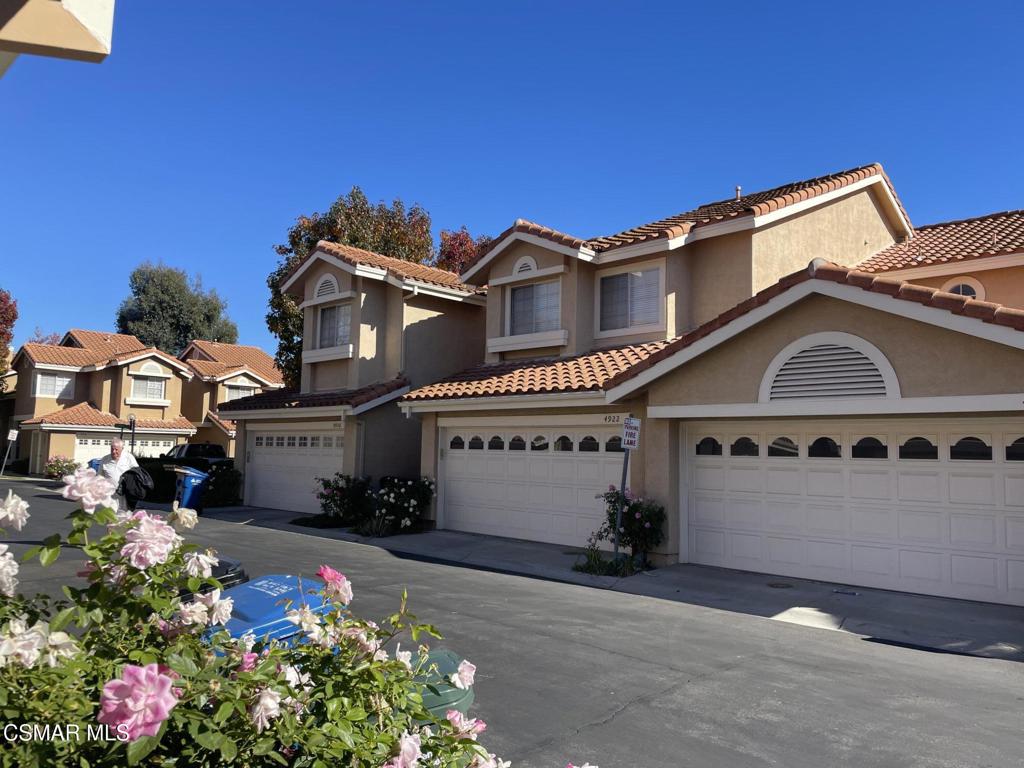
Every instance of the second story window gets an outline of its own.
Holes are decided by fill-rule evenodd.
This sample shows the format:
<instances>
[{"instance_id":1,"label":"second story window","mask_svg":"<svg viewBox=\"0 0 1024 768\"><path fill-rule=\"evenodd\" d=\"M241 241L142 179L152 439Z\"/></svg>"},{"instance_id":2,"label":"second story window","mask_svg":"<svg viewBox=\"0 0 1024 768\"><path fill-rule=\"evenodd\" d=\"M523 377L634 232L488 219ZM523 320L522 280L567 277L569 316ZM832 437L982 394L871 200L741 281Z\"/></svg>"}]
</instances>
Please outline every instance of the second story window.
<instances>
[{"instance_id":1,"label":"second story window","mask_svg":"<svg viewBox=\"0 0 1024 768\"><path fill-rule=\"evenodd\" d=\"M71 399L74 394L74 378L72 374L58 373L38 373L36 381L36 396L63 399Z\"/></svg>"},{"instance_id":2,"label":"second story window","mask_svg":"<svg viewBox=\"0 0 1024 768\"><path fill-rule=\"evenodd\" d=\"M134 376L132 384L132 398L136 400L163 400L165 389L165 379L156 377Z\"/></svg>"},{"instance_id":3,"label":"second story window","mask_svg":"<svg viewBox=\"0 0 1024 768\"><path fill-rule=\"evenodd\" d=\"M249 386L234 386L230 385L225 387L225 402L227 402L241 398L251 396L256 393L256 388Z\"/></svg>"},{"instance_id":4,"label":"second story window","mask_svg":"<svg viewBox=\"0 0 1024 768\"><path fill-rule=\"evenodd\" d=\"M510 335L518 335L557 330L561 329L560 304L560 281L552 281L515 287L511 288L510 327Z\"/></svg>"},{"instance_id":5,"label":"second story window","mask_svg":"<svg viewBox=\"0 0 1024 768\"><path fill-rule=\"evenodd\" d=\"M619 273L602 277L599 284L600 319L599 330L608 331L658 325L661 321L660 304L661 286L660 267Z\"/></svg>"},{"instance_id":6,"label":"second story window","mask_svg":"<svg viewBox=\"0 0 1024 768\"><path fill-rule=\"evenodd\" d=\"M319 313L318 348L323 349L349 344L350 330L351 306L346 304L320 308Z\"/></svg>"}]
</instances>

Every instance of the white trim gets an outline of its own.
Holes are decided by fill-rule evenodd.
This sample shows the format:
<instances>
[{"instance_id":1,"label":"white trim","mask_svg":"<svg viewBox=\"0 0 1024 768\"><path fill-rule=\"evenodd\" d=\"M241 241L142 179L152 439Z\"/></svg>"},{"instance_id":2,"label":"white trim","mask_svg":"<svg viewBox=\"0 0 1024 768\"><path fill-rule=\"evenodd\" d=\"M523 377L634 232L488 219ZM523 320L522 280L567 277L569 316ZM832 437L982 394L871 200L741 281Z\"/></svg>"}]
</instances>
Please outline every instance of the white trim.
<instances>
[{"instance_id":1,"label":"white trim","mask_svg":"<svg viewBox=\"0 0 1024 768\"><path fill-rule=\"evenodd\" d=\"M195 344L195 339L180 353L178 359L186 363L189 358L185 358L190 352L194 352L198 354L202 360L215 361L211 355L204 351Z\"/></svg>"},{"instance_id":2,"label":"white trim","mask_svg":"<svg viewBox=\"0 0 1024 768\"><path fill-rule=\"evenodd\" d=\"M663 258L617 266L595 271L593 302L594 309L593 336L598 339L637 335L665 331L667 319L666 274L666 259ZM659 319L657 323L638 326L628 326L624 328L605 330L600 330L601 314L601 280L606 277L636 271L644 271L655 267L659 272L658 303Z\"/></svg>"},{"instance_id":3,"label":"white trim","mask_svg":"<svg viewBox=\"0 0 1024 768\"><path fill-rule=\"evenodd\" d=\"M904 278L911 282L915 278L962 274L966 272L974 272L1020 266L1024 266L1024 252L993 256L982 256L966 259L961 259L933 265L911 266L895 270L873 273L876 277L893 277ZM914 243L912 238L909 242Z\"/></svg>"},{"instance_id":4,"label":"white trim","mask_svg":"<svg viewBox=\"0 0 1024 768\"><path fill-rule=\"evenodd\" d=\"M171 401L167 399L146 399L129 397L124 399L124 403L127 405L144 406L169 407L171 405Z\"/></svg>"},{"instance_id":5,"label":"white trim","mask_svg":"<svg viewBox=\"0 0 1024 768\"><path fill-rule=\"evenodd\" d=\"M22 429L27 430L37 429L49 432L94 432L117 433L121 431L121 427L113 426L105 426L62 424L43 424L22 425ZM153 435L191 435L195 434L196 429L144 428L136 427L136 435L142 434ZM129 432L127 426L123 431Z\"/></svg>"},{"instance_id":6,"label":"white trim","mask_svg":"<svg viewBox=\"0 0 1024 768\"><path fill-rule=\"evenodd\" d=\"M558 330L491 338L487 340L487 352L489 353L528 349L565 346L568 342L568 330Z\"/></svg>"},{"instance_id":7,"label":"white trim","mask_svg":"<svg viewBox=\"0 0 1024 768\"><path fill-rule=\"evenodd\" d=\"M985 300L986 294L984 285L975 278L965 275L959 275L946 281L940 290L947 292L952 288L962 284L970 286L975 292L975 297L970 297L979 300Z\"/></svg>"},{"instance_id":8,"label":"white trim","mask_svg":"<svg viewBox=\"0 0 1024 768\"><path fill-rule=\"evenodd\" d=\"M128 376L137 376L147 378L153 378L172 379L174 374L159 372L152 373L139 370L133 371L129 370L126 372Z\"/></svg>"},{"instance_id":9,"label":"white trim","mask_svg":"<svg viewBox=\"0 0 1024 768\"><path fill-rule=\"evenodd\" d=\"M249 376L268 387L273 389L282 388L285 384L272 382L265 378L248 367L243 367L223 374L217 377L211 377L206 381L222 382L238 376Z\"/></svg>"},{"instance_id":10,"label":"white trim","mask_svg":"<svg viewBox=\"0 0 1024 768\"><path fill-rule=\"evenodd\" d=\"M523 255L515 263L512 270L513 275L526 273L529 272L534 272L538 270L538 265L536 259L529 255Z\"/></svg>"},{"instance_id":11,"label":"white trim","mask_svg":"<svg viewBox=\"0 0 1024 768\"><path fill-rule=\"evenodd\" d=\"M286 292L313 264L320 260L350 274L356 274L355 268L348 263L318 248L285 282L281 284L280 288L282 292Z\"/></svg>"},{"instance_id":12,"label":"white trim","mask_svg":"<svg viewBox=\"0 0 1024 768\"><path fill-rule=\"evenodd\" d=\"M336 302L354 298L356 294L354 291L339 291L332 294L317 298L310 299L299 304L297 308L302 309L327 303Z\"/></svg>"},{"instance_id":13,"label":"white trim","mask_svg":"<svg viewBox=\"0 0 1024 768\"><path fill-rule=\"evenodd\" d=\"M513 273L512 275L496 278L488 282L489 287L518 283L528 282L532 280L543 281L537 279L547 277L569 273L569 268L563 264L522 273Z\"/></svg>"},{"instance_id":14,"label":"white trim","mask_svg":"<svg viewBox=\"0 0 1024 768\"><path fill-rule=\"evenodd\" d=\"M600 253L595 259L595 264L600 265L608 264L627 259L666 252L683 246L690 242L692 233L672 238L658 239L653 241L634 244L624 246Z\"/></svg>"},{"instance_id":15,"label":"white trim","mask_svg":"<svg viewBox=\"0 0 1024 768\"><path fill-rule=\"evenodd\" d=\"M84 367L76 366L61 365L53 364L37 364L33 363L31 366L34 370L41 371L64 372L81 372ZM12 370L6 375L17 375L17 370Z\"/></svg>"},{"instance_id":16,"label":"white trim","mask_svg":"<svg viewBox=\"0 0 1024 768\"><path fill-rule=\"evenodd\" d=\"M1024 333L1008 327L1000 326L932 307L847 285L813 278L794 286L762 305L739 317L619 385L606 392L609 404L632 393L701 354L725 342L780 311L812 294L824 295L991 341L1018 349L1024 349Z\"/></svg>"},{"instance_id":17,"label":"white trim","mask_svg":"<svg viewBox=\"0 0 1024 768\"><path fill-rule=\"evenodd\" d=\"M335 432L345 433L343 418L341 421L332 422L324 421L310 421L276 422L268 424L252 425L246 429L259 432L284 432L300 430ZM247 434L247 442L252 436Z\"/></svg>"},{"instance_id":18,"label":"white trim","mask_svg":"<svg viewBox=\"0 0 1024 768\"><path fill-rule=\"evenodd\" d=\"M739 403L675 406L649 406L647 412L648 418L681 418L685 419L712 418L866 415L992 412L1021 412L1024 408L1024 393L1012 394L951 396L944 397L831 399L769 402L765 403Z\"/></svg>"},{"instance_id":19,"label":"white trim","mask_svg":"<svg viewBox=\"0 0 1024 768\"><path fill-rule=\"evenodd\" d=\"M560 427L593 426L622 427L623 420L631 414L627 412L611 412L607 413L555 415L537 415L543 422L527 422L525 416L507 417L439 417L436 426L453 428L468 427L507 427L542 426Z\"/></svg>"},{"instance_id":20,"label":"white trim","mask_svg":"<svg viewBox=\"0 0 1024 768\"><path fill-rule=\"evenodd\" d=\"M410 290L414 296L420 294L482 306L486 306L486 296L479 294L474 291L465 291L409 279L403 279L398 286L405 290Z\"/></svg>"},{"instance_id":21,"label":"white trim","mask_svg":"<svg viewBox=\"0 0 1024 768\"><path fill-rule=\"evenodd\" d=\"M325 361L351 358L353 354L353 345L351 343L327 348L304 350L302 353L302 363L308 363L321 362Z\"/></svg>"},{"instance_id":22,"label":"white trim","mask_svg":"<svg viewBox=\"0 0 1024 768\"><path fill-rule=\"evenodd\" d=\"M192 372L185 364L168 356L167 358L153 351L143 352L134 357L110 363L106 362L86 366L81 369L84 371L96 371L104 369L108 367L119 367L124 366L136 361L151 358L157 360L173 369L179 369L182 376L190 380L192 377Z\"/></svg>"},{"instance_id":23,"label":"white trim","mask_svg":"<svg viewBox=\"0 0 1024 768\"><path fill-rule=\"evenodd\" d=\"M512 291L517 288L524 287L527 285L540 285L553 283L557 283L558 287L558 313L561 322L562 310L562 304L563 286L561 276L557 276L554 280L542 279L534 281L524 281L520 284L512 285L503 288L504 310L504 319L503 323L504 333L504 337L512 337L511 331L512 321L511 315L512 303ZM517 337L533 336L538 334L518 334ZM554 331L544 331L539 333L554 333Z\"/></svg>"},{"instance_id":24,"label":"white trim","mask_svg":"<svg viewBox=\"0 0 1024 768\"><path fill-rule=\"evenodd\" d=\"M576 248L558 243L532 234L515 231L507 236L495 246L479 261L461 275L461 279L466 283L475 274L504 250L517 241L533 244L545 249L571 256L584 261L593 261L596 255L594 251L584 246Z\"/></svg>"},{"instance_id":25,"label":"white trim","mask_svg":"<svg viewBox=\"0 0 1024 768\"><path fill-rule=\"evenodd\" d=\"M222 407L218 409L224 418L236 421L256 421L264 419L296 418L301 417L330 416L344 418L351 410L350 405L310 407L300 408L296 407L268 409L257 409L245 411L226 410Z\"/></svg>"},{"instance_id":26,"label":"white trim","mask_svg":"<svg viewBox=\"0 0 1024 768\"><path fill-rule=\"evenodd\" d=\"M364 264L355 264L353 272L356 276L363 277L379 281L385 281L389 272L387 268L381 267L376 267Z\"/></svg>"},{"instance_id":27,"label":"white trim","mask_svg":"<svg viewBox=\"0 0 1024 768\"><path fill-rule=\"evenodd\" d=\"M58 401L67 401L75 399L75 392L77 383L75 374L68 376L70 387L70 392L65 395L61 395L57 394L53 395L40 394L39 389L39 381L41 376L46 375L52 375L56 377L60 372L37 372L32 376L30 393L33 398L37 398L52 399Z\"/></svg>"},{"instance_id":28,"label":"white trim","mask_svg":"<svg viewBox=\"0 0 1024 768\"><path fill-rule=\"evenodd\" d=\"M406 413L463 411L470 410L495 410L572 407L601 407L607 405L605 398L601 393L589 392L570 392L553 394L496 396L486 397L429 400L421 401L413 400L400 403L400 408Z\"/></svg>"},{"instance_id":29,"label":"white trim","mask_svg":"<svg viewBox=\"0 0 1024 768\"><path fill-rule=\"evenodd\" d=\"M882 352L875 346L863 338L849 333L829 331L809 334L796 340L785 347L775 356L765 371L759 389L758 402L766 403L771 401L771 391L774 380L779 371L792 356L803 350L817 345L830 344L848 347L862 353L875 365L882 376L885 385L887 398L900 398L901 394L899 382L894 368Z\"/></svg>"},{"instance_id":30,"label":"white trim","mask_svg":"<svg viewBox=\"0 0 1024 768\"><path fill-rule=\"evenodd\" d=\"M410 386L405 386L354 408L351 415L356 416L392 401L404 395L410 391Z\"/></svg>"}]
</instances>

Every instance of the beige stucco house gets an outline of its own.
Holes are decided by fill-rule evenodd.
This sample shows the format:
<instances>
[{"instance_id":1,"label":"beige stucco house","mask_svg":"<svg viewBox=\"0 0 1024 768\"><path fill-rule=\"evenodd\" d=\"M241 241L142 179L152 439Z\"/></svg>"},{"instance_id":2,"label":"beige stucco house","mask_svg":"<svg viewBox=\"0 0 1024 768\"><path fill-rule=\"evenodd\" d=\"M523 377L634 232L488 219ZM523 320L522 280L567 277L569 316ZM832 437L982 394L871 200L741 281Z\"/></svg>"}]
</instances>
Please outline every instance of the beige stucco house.
<instances>
[{"instance_id":1,"label":"beige stucco house","mask_svg":"<svg viewBox=\"0 0 1024 768\"><path fill-rule=\"evenodd\" d=\"M194 443L210 443L221 445L229 457L235 457L236 423L220 415L219 406L224 403L284 387L283 378L272 357L258 347L201 340L193 340L178 357L192 370L193 376L183 387L182 414L193 423L196 433L190 441Z\"/></svg>"},{"instance_id":2,"label":"beige stucco house","mask_svg":"<svg viewBox=\"0 0 1024 768\"><path fill-rule=\"evenodd\" d=\"M323 242L283 280L282 289L295 297L304 313L304 325L301 379L299 389L282 389L220 404L219 415L237 422L238 457L244 456L246 504L312 512L319 511L316 477L337 473L417 477L420 469L420 422L404 418L396 401L412 387L423 386L483 360L485 290L462 283L453 273L341 245Z\"/></svg>"},{"instance_id":3,"label":"beige stucco house","mask_svg":"<svg viewBox=\"0 0 1024 768\"><path fill-rule=\"evenodd\" d=\"M6 0L0 7L0 77L19 54L30 54L93 62L102 62L111 51L115 1L111 0Z\"/></svg>"},{"instance_id":4,"label":"beige stucco house","mask_svg":"<svg viewBox=\"0 0 1024 768\"><path fill-rule=\"evenodd\" d=\"M18 456L29 459L29 472L38 473L51 456L65 455L81 463L108 453L111 439L121 434L135 417L136 456L156 456L195 434L195 426L181 414L182 390L193 375L188 366L173 357L142 343L136 336L75 329L67 332L59 344L24 344L14 357L11 366L17 377L12 421L19 430Z\"/></svg>"},{"instance_id":5,"label":"beige stucco house","mask_svg":"<svg viewBox=\"0 0 1024 768\"><path fill-rule=\"evenodd\" d=\"M659 559L1024 605L1024 310L1024 297L995 279L984 290L1008 306L945 290L947 280L996 273L981 265L988 260L1013 269L1024 252L1024 228L1001 225L993 254L981 253L972 240L914 229L881 167L872 165L714 203L620 233L586 240L519 220L461 278L470 285L488 285L486 363L403 395L400 408L422 423L421 472L438 478L437 527L569 545L582 545L603 517L597 494L620 481L622 421L628 414L642 418L641 440L630 464L629 485L666 506L669 524ZM918 252L915 241L950 273L920 276L943 284L915 285L886 265L908 266L897 255Z\"/></svg>"}]
</instances>

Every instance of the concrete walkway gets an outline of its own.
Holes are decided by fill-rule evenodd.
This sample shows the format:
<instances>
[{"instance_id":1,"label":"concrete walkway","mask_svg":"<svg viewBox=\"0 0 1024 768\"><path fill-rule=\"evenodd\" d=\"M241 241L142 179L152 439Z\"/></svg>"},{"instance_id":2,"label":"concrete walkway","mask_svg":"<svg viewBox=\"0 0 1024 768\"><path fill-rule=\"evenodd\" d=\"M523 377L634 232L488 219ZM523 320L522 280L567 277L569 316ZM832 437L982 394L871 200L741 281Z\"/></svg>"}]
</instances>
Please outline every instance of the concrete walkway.
<instances>
[{"instance_id":1,"label":"concrete walkway","mask_svg":"<svg viewBox=\"0 0 1024 768\"><path fill-rule=\"evenodd\" d=\"M391 552L399 557L524 576L603 589L744 614L824 630L839 631L862 637L865 641L885 643L931 651L1024 661L1024 608L910 594L692 565L676 565L622 578L588 575L571 570L582 550L576 548L449 531L440 531L383 538L362 537L343 529L318 529L290 524L300 513L249 507L207 509L204 516L231 522L362 544Z\"/></svg>"}]
</instances>

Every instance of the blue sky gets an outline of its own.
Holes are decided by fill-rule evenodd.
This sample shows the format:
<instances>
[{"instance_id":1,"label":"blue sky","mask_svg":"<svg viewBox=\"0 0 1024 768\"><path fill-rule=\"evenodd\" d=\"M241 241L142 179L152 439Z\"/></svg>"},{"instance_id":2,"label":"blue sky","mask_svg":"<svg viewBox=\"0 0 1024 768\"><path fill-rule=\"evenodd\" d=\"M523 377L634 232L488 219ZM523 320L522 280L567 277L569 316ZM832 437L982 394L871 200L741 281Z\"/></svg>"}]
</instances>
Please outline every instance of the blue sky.
<instances>
[{"instance_id":1,"label":"blue sky","mask_svg":"<svg viewBox=\"0 0 1024 768\"><path fill-rule=\"evenodd\" d=\"M266 276L277 260L273 249L298 215L322 209L356 183L371 197L419 202L432 214L435 230L466 225L475 233L496 234L521 216L585 237L608 233L731 195L736 184L749 191L875 161L883 162L914 222L920 224L1024 207L1022 68L1018 48L1024 9L1019 3L861 3L727 4L555 2L493 3L386 3L121 0L116 10L113 54L100 66L23 55L0 81L0 137L4 168L0 224L0 285L17 296L21 316L14 341L23 342L37 324L45 331L112 327L131 269L145 259L183 267L224 296L244 342L275 348L265 326Z\"/></svg>"}]
</instances>

